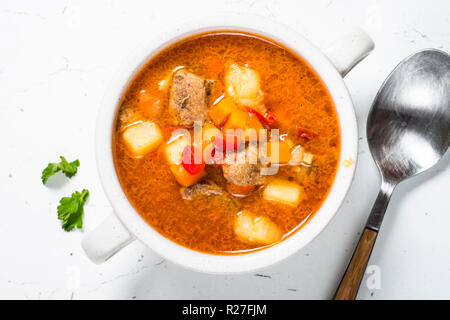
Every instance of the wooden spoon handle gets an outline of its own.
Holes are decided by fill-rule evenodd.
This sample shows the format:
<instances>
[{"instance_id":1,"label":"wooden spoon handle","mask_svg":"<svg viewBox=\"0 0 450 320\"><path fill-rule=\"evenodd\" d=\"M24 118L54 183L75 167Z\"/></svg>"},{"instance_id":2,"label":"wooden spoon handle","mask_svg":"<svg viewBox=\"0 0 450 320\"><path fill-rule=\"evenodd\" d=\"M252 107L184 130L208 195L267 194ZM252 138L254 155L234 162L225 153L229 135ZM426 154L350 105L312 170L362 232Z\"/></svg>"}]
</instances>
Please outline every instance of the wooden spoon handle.
<instances>
[{"instance_id":1,"label":"wooden spoon handle","mask_svg":"<svg viewBox=\"0 0 450 320\"><path fill-rule=\"evenodd\" d=\"M353 300L356 296L370 256L378 233L370 229L365 228L354 253L338 288L334 298L336 300Z\"/></svg>"}]
</instances>

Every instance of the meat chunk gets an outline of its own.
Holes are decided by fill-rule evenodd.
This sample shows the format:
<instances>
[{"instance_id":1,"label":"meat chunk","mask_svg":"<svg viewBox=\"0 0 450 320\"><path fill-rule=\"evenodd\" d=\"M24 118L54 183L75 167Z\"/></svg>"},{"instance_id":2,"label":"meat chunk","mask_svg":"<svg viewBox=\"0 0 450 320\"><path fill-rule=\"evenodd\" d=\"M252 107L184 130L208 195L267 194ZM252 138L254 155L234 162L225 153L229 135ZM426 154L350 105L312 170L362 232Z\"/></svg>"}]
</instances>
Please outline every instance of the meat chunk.
<instances>
[{"instance_id":1,"label":"meat chunk","mask_svg":"<svg viewBox=\"0 0 450 320\"><path fill-rule=\"evenodd\" d=\"M194 121L200 121L205 122L207 119L208 105L209 97L211 93L211 81L207 81L183 69L181 69L174 74L173 78L173 82L170 93L169 110L174 117L177 125L190 126L194 125Z\"/></svg>"},{"instance_id":2,"label":"meat chunk","mask_svg":"<svg viewBox=\"0 0 450 320\"><path fill-rule=\"evenodd\" d=\"M224 210L232 212L238 208L238 204L235 199L218 185L211 180L202 180L194 185L180 189L181 196L184 200L197 201L206 201L208 206L217 210Z\"/></svg>"},{"instance_id":3,"label":"meat chunk","mask_svg":"<svg viewBox=\"0 0 450 320\"><path fill-rule=\"evenodd\" d=\"M264 184L265 177L260 174L260 166L256 164L251 164L245 163L247 164L238 164L224 165L223 170L224 176L230 183L241 186L252 185L250 186L260 185Z\"/></svg>"},{"instance_id":4,"label":"meat chunk","mask_svg":"<svg viewBox=\"0 0 450 320\"><path fill-rule=\"evenodd\" d=\"M241 186L256 185L261 185L265 183L265 176L261 174L261 170L262 164L259 162L257 157L258 153L257 147L251 144L244 150L238 151L235 157L225 157L224 164L222 167L224 176L227 181L233 184Z\"/></svg>"},{"instance_id":5,"label":"meat chunk","mask_svg":"<svg viewBox=\"0 0 450 320\"><path fill-rule=\"evenodd\" d=\"M188 200L193 200L206 197L213 196L221 196L225 194L222 188L212 181L208 180L203 180L194 185L180 189L181 195L183 199Z\"/></svg>"}]
</instances>

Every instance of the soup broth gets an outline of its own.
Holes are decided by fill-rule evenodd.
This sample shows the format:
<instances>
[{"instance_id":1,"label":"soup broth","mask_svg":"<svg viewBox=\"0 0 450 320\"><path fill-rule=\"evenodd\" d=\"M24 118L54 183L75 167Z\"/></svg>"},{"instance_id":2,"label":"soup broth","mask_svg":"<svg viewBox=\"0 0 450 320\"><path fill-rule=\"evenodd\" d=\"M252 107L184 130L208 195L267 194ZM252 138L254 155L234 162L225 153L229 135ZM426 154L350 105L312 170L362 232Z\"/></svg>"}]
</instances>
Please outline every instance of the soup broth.
<instances>
[{"instance_id":1,"label":"soup broth","mask_svg":"<svg viewBox=\"0 0 450 320\"><path fill-rule=\"evenodd\" d=\"M172 44L151 58L131 82L119 106L113 138L113 151L116 170L122 187L132 205L147 223L165 237L187 248L211 254L237 254L253 251L278 243L300 228L320 207L332 186L338 166L340 147L340 133L336 110L325 85L314 71L301 57L274 41L255 35L240 32L224 31L196 35ZM258 119L257 127L277 128L292 157L299 149L301 158L297 163L290 158L281 164L281 148L279 169L277 175L264 177L264 183L249 180L248 185L240 181L247 176L225 174L230 167L223 168L221 164L206 165L201 168L184 166L185 170L200 170L204 173L196 183L198 189L181 185L174 172L183 168L170 163L166 149L176 128L190 128L192 124L180 125L179 121L190 121L189 115L177 112L190 112L190 104L197 103L195 99L206 105L207 111L198 115L204 123L221 130L241 114L249 119ZM256 96L247 98L245 89L233 86L233 73L246 78L247 84L256 79L260 88ZM176 96L184 94L186 88L174 88L177 81L186 83L189 88L199 86L200 93L182 101L181 110L177 110ZM222 123L211 110L226 98L238 111L224 116ZM157 136L153 144L135 140L137 135L145 131L151 136ZM209 191L197 197L196 189Z\"/></svg>"}]
</instances>

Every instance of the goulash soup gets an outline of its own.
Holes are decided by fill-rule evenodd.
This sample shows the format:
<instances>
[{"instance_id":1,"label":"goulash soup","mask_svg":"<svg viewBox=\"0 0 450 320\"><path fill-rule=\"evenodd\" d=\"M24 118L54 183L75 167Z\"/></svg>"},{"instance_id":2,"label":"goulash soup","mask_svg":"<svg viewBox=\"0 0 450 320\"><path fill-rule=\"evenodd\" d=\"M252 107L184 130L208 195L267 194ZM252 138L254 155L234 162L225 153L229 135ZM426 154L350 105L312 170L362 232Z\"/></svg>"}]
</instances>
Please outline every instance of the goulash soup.
<instances>
[{"instance_id":1,"label":"goulash soup","mask_svg":"<svg viewBox=\"0 0 450 320\"><path fill-rule=\"evenodd\" d=\"M246 253L276 244L296 231L313 216L327 196L336 174L340 150L340 130L335 107L325 86L313 69L300 57L276 42L256 35L231 31L222 31L200 34L179 41L156 54L139 72L130 84L120 104L113 136L113 151L116 170L122 187L133 206L147 223L165 237L185 247L202 252L223 255Z\"/></svg>"}]
</instances>

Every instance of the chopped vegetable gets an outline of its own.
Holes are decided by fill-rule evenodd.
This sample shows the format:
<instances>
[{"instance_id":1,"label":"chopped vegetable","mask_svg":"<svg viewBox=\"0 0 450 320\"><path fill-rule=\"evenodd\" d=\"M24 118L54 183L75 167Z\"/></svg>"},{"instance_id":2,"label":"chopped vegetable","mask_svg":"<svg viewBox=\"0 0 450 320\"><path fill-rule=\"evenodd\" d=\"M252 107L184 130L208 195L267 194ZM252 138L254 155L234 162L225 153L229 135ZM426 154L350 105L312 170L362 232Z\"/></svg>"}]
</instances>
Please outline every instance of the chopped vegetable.
<instances>
[{"instance_id":1,"label":"chopped vegetable","mask_svg":"<svg viewBox=\"0 0 450 320\"><path fill-rule=\"evenodd\" d=\"M293 182L288 181L279 179L275 179L267 185L263 193L263 198L270 201L275 201L284 204L292 206L297 206L301 200L303 196L303 191L301 187L297 184Z\"/></svg>"},{"instance_id":2,"label":"chopped vegetable","mask_svg":"<svg viewBox=\"0 0 450 320\"><path fill-rule=\"evenodd\" d=\"M263 119L264 117L264 121L267 125L272 126L276 123L277 119L277 118L274 113L268 111L264 114Z\"/></svg>"},{"instance_id":3,"label":"chopped vegetable","mask_svg":"<svg viewBox=\"0 0 450 320\"><path fill-rule=\"evenodd\" d=\"M213 143L210 143L203 147L203 160L207 165L211 165L215 163L215 159L216 151L215 147Z\"/></svg>"},{"instance_id":4,"label":"chopped vegetable","mask_svg":"<svg viewBox=\"0 0 450 320\"><path fill-rule=\"evenodd\" d=\"M235 233L240 239L251 243L266 244L266 245L274 243L280 241L282 237L282 233L278 226L268 218L263 216L259 216L252 213L246 210L242 210L236 217L234 229Z\"/></svg>"},{"instance_id":5,"label":"chopped vegetable","mask_svg":"<svg viewBox=\"0 0 450 320\"><path fill-rule=\"evenodd\" d=\"M246 107L247 110L253 110L255 112L259 113L260 115L264 115L268 110L266 106L264 104L261 104L254 106L250 108L251 107Z\"/></svg>"},{"instance_id":6,"label":"chopped vegetable","mask_svg":"<svg viewBox=\"0 0 450 320\"><path fill-rule=\"evenodd\" d=\"M210 123L207 123L203 126L202 131L202 142L204 146L214 141L215 138L222 135L222 132L214 125Z\"/></svg>"},{"instance_id":7,"label":"chopped vegetable","mask_svg":"<svg viewBox=\"0 0 450 320\"><path fill-rule=\"evenodd\" d=\"M297 128L297 136L306 140L310 140L317 137L317 134L307 129L303 128Z\"/></svg>"},{"instance_id":8,"label":"chopped vegetable","mask_svg":"<svg viewBox=\"0 0 450 320\"><path fill-rule=\"evenodd\" d=\"M73 177L77 172L77 169L80 164L79 160L75 160L69 163L63 156L60 156L61 161L58 163L49 163L45 169L43 170L41 178L44 185L47 182L49 178L58 172L61 171L69 178Z\"/></svg>"},{"instance_id":9,"label":"chopped vegetable","mask_svg":"<svg viewBox=\"0 0 450 320\"><path fill-rule=\"evenodd\" d=\"M259 130L264 130L264 128L258 119L258 117L253 114L247 112L242 110L233 111L223 127L223 130L232 129L242 129L246 141L255 141L259 139Z\"/></svg>"},{"instance_id":10,"label":"chopped vegetable","mask_svg":"<svg viewBox=\"0 0 450 320\"><path fill-rule=\"evenodd\" d=\"M213 123L217 126L222 126L227 119L233 111L237 109L237 107L234 102L230 97L225 97L216 104L211 107L208 112L209 117Z\"/></svg>"},{"instance_id":11,"label":"chopped vegetable","mask_svg":"<svg viewBox=\"0 0 450 320\"><path fill-rule=\"evenodd\" d=\"M123 133L123 137L125 142L132 153L137 157L141 157L148 153L153 151L157 149L160 144L162 143L163 137L162 133L159 127L155 123L147 121L146 122L139 121L139 122L131 125L127 127Z\"/></svg>"},{"instance_id":12,"label":"chopped vegetable","mask_svg":"<svg viewBox=\"0 0 450 320\"><path fill-rule=\"evenodd\" d=\"M177 135L176 135L170 139L168 143L166 144L164 152L167 160L170 165L179 165L181 162L183 152L186 146L189 146L191 143L190 137L187 135L179 133L181 134Z\"/></svg>"},{"instance_id":13,"label":"chopped vegetable","mask_svg":"<svg viewBox=\"0 0 450 320\"><path fill-rule=\"evenodd\" d=\"M304 151L304 149L301 145L297 145L292 149L291 153L291 157L289 161L290 166L291 165L298 165L303 163L304 164L311 165L313 160L313 154Z\"/></svg>"},{"instance_id":14,"label":"chopped vegetable","mask_svg":"<svg viewBox=\"0 0 450 320\"><path fill-rule=\"evenodd\" d=\"M81 193L77 191L72 193L71 197L64 197L60 200L60 204L57 208L58 215L58 219L62 221L62 228L66 231L72 231L75 227L79 229L83 228L83 223L84 205L89 197L89 190L83 189Z\"/></svg>"},{"instance_id":15,"label":"chopped vegetable","mask_svg":"<svg viewBox=\"0 0 450 320\"><path fill-rule=\"evenodd\" d=\"M300 145L298 145L294 147L291 152L291 158L289 162L290 165L298 165L302 163L303 162L304 148Z\"/></svg>"},{"instance_id":16,"label":"chopped vegetable","mask_svg":"<svg viewBox=\"0 0 450 320\"><path fill-rule=\"evenodd\" d=\"M181 165L171 165L170 169L178 183L185 187L190 186L196 183L205 176L206 176L207 172L204 169L199 172L195 174L191 174L185 170L183 166Z\"/></svg>"},{"instance_id":17,"label":"chopped vegetable","mask_svg":"<svg viewBox=\"0 0 450 320\"><path fill-rule=\"evenodd\" d=\"M242 110L234 110L230 115L223 128L224 129L244 129L247 127L248 117L248 113Z\"/></svg>"},{"instance_id":18,"label":"chopped vegetable","mask_svg":"<svg viewBox=\"0 0 450 320\"><path fill-rule=\"evenodd\" d=\"M295 174L295 178L297 182L301 184L305 183L305 181L311 173L311 167L306 166L302 165L298 165L300 166L296 166L292 167Z\"/></svg>"},{"instance_id":19,"label":"chopped vegetable","mask_svg":"<svg viewBox=\"0 0 450 320\"><path fill-rule=\"evenodd\" d=\"M248 112L254 114L264 123L269 126L273 126L277 121L277 118L273 112L267 111L266 112L262 114L254 109L250 108L247 108Z\"/></svg>"},{"instance_id":20,"label":"chopped vegetable","mask_svg":"<svg viewBox=\"0 0 450 320\"><path fill-rule=\"evenodd\" d=\"M198 173L204 169L205 168L205 164L203 161L202 156L202 152L199 152L198 148L193 147L195 146L190 145L185 147L183 151L181 163L183 167L189 174L194 175Z\"/></svg>"},{"instance_id":21,"label":"chopped vegetable","mask_svg":"<svg viewBox=\"0 0 450 320\"><path fill-rule=\"evenodd\" d=\"M203 150L203 159L205 163L206 164L210 165L217 164L223 164L226 155L226 151L220 150L213 144L215 143L209 143Z\"/></svg>"},{"instance_id":22,"label":"chopped vegetable","mask_svg":"<svg viewBox=\"0 0 450 320\"><path fill-rule=\"evenodd\" d=\"M235 196L246 196L253 192L256 188L254 185L246 185L242 186L230 183L227 183L227 188L228 192Z\"/></svg>"},{"instance_id":23,"label":"chopped vegetable","mask_svg":"<svg viewBox=\"0 0 450 320\"><path fill-rule=\"evenodd\" d=\"M159 152L155 152L153 153L147 157L147 160L153 160L157 158L159 158L157 157L161 154Z\"/></svg>"},{"instance_id":24,"label":"chopped vegetable","mask_svg":"<svg viewBox=\"0 0 450 320\"><path fill-rule=\"evenodd\" d=\"M304 152L303 157L303 163L310 165L312 164L313 159L313 155L310 153Z\"/></svg>"},{"instance_id":25,"label":"chopped vegetable","mask_svg":"<svg viewBox=\"0 0 450 320\"><path fill-rule=\"evenodd\" d=\"M245 67L241 67L236 64L232 64L227 67L225 75L225 89L228 96L232 97L236 104L251 107L261 104L263 97L263 93L260 87L260 78L258 73L254 70Z\"/></svg>"},{"instance_id":26,"label":"chopped vegetable","mask_svg":"<svg viewBox=\"0 0 450 320\"><path fill-rule=\"evenodd\" d=\"M280 140L284 141L288 144L289 148L293 148L294 146L294 145L293 141L286 136L282 137L284 136L282 135L280 136Z\"/></svg>"},{"instance_id":27,"label":"chopped vegetable","mask_svg":"<svg viewBox=\"0 0 450 320\"><path fill-rule=\"evenodd\" d=\"M249 113L247 119L247 123L244 131L245 141L258 141L259 139L259 130L264 130L264 128L256 115Z\"/></svg>"},{"instance_id":28,"label":"chopped vegetable","mask_svg":"<svg viewBox=\"0 0 450 320\"><path fill-rule=\"evenodd\" d=\"M173 126L169 127L163 128L164 133L168 134L172 134L175 130L182 129L187 129L187 127L185 126Z\"/></svg>"},{"instance_id":29,"label":"chopped vegetable","mask_svg":"<svg viewBox=\"0 0 450 320\"><path fill-rule=\"evenodd\" d=\"M214 145L216 150L223 151L236 150L241 146L242 140L241 135L235 132L232 133L228 132L224 132L226 133L216 136L213 142Z\"/></svg>"},{"instance_id":30,"label":"chopped vegetable","mask_svg":"<svg viewBox=\"0 0 450 320\"><path fill-rule=\"evenodd\" d=\"M138 107L146 113L146 114L149 118L153 118L157 117L162 110L162 104L160 100L156 97L145 90L141 90L138 95Z\"/></svg>"},{"instance_id":31,"label":"chopped vegetable","mask_svg":"<svg viewBox=\"0 0 450 320\"><path fill-rule=\"evenodd\" d=\"M290 147L288 143L284 141L271 141L267 143L267 159L272 163L277 163L284 164L289 162L291 158L291 156Z\"/></svg>"}]
</instances>

